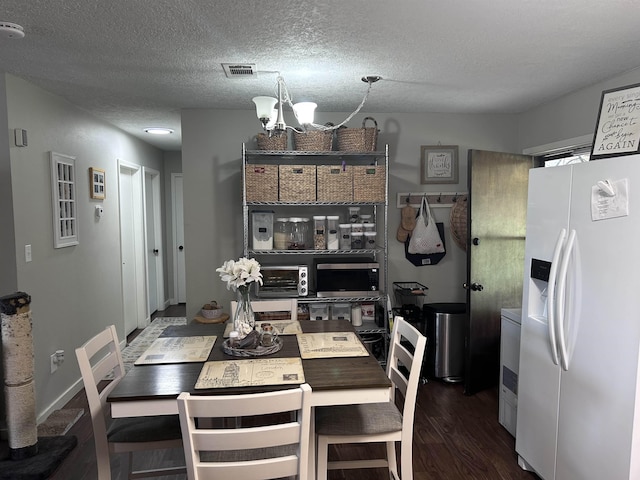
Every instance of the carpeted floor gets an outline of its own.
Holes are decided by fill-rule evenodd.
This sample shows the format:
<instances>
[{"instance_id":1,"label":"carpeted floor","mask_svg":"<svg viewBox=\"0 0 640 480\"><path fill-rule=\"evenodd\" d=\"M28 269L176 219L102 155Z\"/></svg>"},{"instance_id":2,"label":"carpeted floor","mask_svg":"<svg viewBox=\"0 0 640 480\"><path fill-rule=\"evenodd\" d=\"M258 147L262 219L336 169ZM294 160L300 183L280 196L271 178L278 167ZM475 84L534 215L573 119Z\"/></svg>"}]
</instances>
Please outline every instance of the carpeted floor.
<instances>
[{"instance_id":1,"label":"carpeted floor","mask_svg":"<svg viewBox=\"0 0 640 480\"><path fill-rule=\"evenodd\" d=\"M123 362L125 366L125 372L128 372L134 363L161 334L167 326L174 325L186 325L187 321L185 317L160 317L155 319L128 345L122 351Z\"/></svg>"},{"instance_id":2,"label":"carpeted floor","mask_svg":"<svg viewBox=\"0 0 640 480\"><path fill-rule=\"evenodd\" d=\"M56 410L42 423L37 428L37 433L38 437L49 437L65 435L74 424L80 419L84 412L84 409L80 408L63 408L65 409Z\"/></svg>"}]
</instances>

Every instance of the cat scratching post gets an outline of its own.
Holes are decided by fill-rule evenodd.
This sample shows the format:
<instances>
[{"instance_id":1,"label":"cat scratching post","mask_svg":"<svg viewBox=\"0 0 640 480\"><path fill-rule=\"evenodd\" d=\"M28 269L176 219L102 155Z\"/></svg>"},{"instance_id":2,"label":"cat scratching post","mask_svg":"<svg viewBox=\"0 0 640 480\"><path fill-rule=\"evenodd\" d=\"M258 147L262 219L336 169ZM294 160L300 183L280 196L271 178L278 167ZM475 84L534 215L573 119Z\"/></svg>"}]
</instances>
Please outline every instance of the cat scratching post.
<instances>
[{"instance_id":1,"label":"cat scratching post","mask_svg":"<svg viewBox=\"0 0 640 480\"><path fill-rule=\"evenodd\" d=\"M1 330L2 338L6 409L10 455L12 460L19 460L34 456L38 453L38 445L35 406L34 361L31 312L30 308L31 298L28 294L22 292L0 297Z\"/></svg>"}]
</instances>

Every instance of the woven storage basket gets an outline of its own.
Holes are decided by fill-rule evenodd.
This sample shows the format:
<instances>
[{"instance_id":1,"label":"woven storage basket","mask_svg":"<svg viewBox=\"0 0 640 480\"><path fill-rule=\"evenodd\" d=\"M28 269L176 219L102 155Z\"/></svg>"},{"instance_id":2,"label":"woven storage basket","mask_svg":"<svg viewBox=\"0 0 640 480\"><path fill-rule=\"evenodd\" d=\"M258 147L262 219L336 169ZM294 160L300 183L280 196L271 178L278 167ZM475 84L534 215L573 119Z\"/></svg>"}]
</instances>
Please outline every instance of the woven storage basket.
<instances>
[{"instance_id":1,"label":"woven storage basket","mask_svg":"<svg viewBox=\"0 0 640 480\"><path fill-rule=\"evenodd\" d=\"M353 201L353 166L348 166L342 167L337 165L333 166L321 165L317 167L317 201Z\"/></svg>"},{"instance_id":2,"label":"woven storage basket","mask_svg":"<svg viewBox=\"0 0 640 480\"><path fill-rule=\"evenodd\" d=\"M271 136L271 137L264 133L259 133L256 135L257 145L258 150L281 151L286 151L288 144L288 137L286 132L284 132L279 134Z\"/></svg>"},{"instance_id":3,"label":"woven storage basket","mask_svg":"<svg viewBox=\"0 0 640 480\"><path fill-rule=\"evenodd\" d=\"M376 120L371 117L364 117L362 124L362 128L339 128L337 131L337 146L339 151L351 151L364 152L375 151L377 146L378 129ZM365 127L367 120L373 121L375 126L373 127Z\"/></svg>"},{"instance_id":4,"label":"woven storage basket","mask_svg":"<svg viewBox=\"0 0 640 480\"><path fill-rule=\"evenodd\" d=\"M261 165L256 164L245 166L246 193L246 200L250 202L257 201L278 201L278 165Z\"/></svg>"},{"instance_id":5,"label":"woven storage basket","mask_svg":"<svg viewBox=\"0 0 640 480\"><path fill-rule=\"evenodd\" d=\"M299 151L331 151L333 146L333 130L313 130L305 132L300 132L294 131L293 136L294 146L294 150Z\"/></svg>"},{"instance_id":6,"label":"woven storage basket","mask_svg":"<svg viewBox=\"0 0 640 480\"><path fill-rule=\"evenodd\" d=\"M279 200L287 202L316 201L316 165L279 165Z\"/></svg>"},{"instance_id":7,"label":"woven storage basket","mask_svg":"<svg viewBox=\"0 0 640 480\"><path fill-rule=\"evenodd\" d=\"M451 235L454 241L462 250L466 251L467 247L467 230L468 202L467 196L461 196L456 199L451 209L450 218L450 227Z\"/></svg>"},{"instance_id":8,"label":"woven storage basket","mask_svg":"<svg viewBox=\"0 0 640 480\"><path fill-rule=\"evenodd\" d=\"M386 193L385 184L386 186L386 174L384 166L354 166L353 179L353 201L360 202L384 202Z\"/></svg>"}]
</instances>

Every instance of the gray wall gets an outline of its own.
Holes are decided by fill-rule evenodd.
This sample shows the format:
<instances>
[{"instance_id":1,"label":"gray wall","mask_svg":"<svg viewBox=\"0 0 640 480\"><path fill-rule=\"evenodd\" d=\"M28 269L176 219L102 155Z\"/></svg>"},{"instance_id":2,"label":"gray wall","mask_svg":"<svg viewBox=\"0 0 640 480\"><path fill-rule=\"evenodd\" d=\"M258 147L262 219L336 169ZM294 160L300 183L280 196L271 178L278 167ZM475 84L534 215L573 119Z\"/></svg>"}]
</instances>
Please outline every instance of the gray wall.
<instances>
[{"instance_id":1,"label":"gray wall","mask_svg":"<svg viewBox=\"0 0 640 480\"><path fill-rule=\"evenodd\" d=\"M10 147L10 154L15 226L15 261L17 272L17 288L31 295L35 360L36 409L39 419L67 402L81 385L74 349L108 325L115 324L120 336L124 336L120 250L118 186L118 159L162 171L162 152L77 108L60 98L14 76L6 75L8 132L20 127L28 131L28 147ZM50 160L49 151L76 156L77 211L79 228L79 245L58 249L53 248ZM106 170L106 199L102 201L89 199L89 167L97 167ZM49 357L58 348L66 352L65 362L54 374L50 374ZM25 263L24 248L26 244L32 245L33 262ZM99 221L95 218L94 207L99 204L104 207L104 215ZM3 218L11 216L11 204L1 206Z\"/></svg>"},{"instance_id":2,"label":"gray wall","mask_svg":"<svg viewBox=\"0 0 640 480\"><path fill-rule=\"evenodd\" d=\"M462 288L466 273L466 254L455 245L448 232L450 208L433 208L436 220L444 222L447 236L448 252L445 258L436 266L415 267L405 259L403 245L395 240L395 233L400 220L400 211L396 206L396 193L401 192L467 191L467 150L471 148L510 152L518 149L517 117L509 115L400 114L372 113L380 128L379 147L389 143L390 159L389 238L389 284L394 281L419 281L429 287L428 300L434 302L459 302L465 300L465 292ZM242 253L241 164L242 142L248 142L248 148L255 148L253 136L261 130L253 111L184 110L182 114L183 147L182 156L185 190L185 244L187 279L187 315L193 316L203 303L213 298L227 303L233 298L215 271L225 260L239 257ZM438 186L420 184L420 145L459 145L459 184ZM338 123L346 117L347 113L320 113L315 121ZM362 120L362 116L353 119L349 125L360 125Z\"/></svg>"},{"instance_id":3,"label":"gray wall","mask_svg":"<svg viewBox=\"0 0 640 480\"><path fill-rule=\"evenodd\" d=\"M624 74L569 94L524 113L519 118L520 142L520 151L542 145L546 145L588 135L593 136L600 104L602 91L634 84L640 83L640 67Z\"/></svg>"}]
</instances>

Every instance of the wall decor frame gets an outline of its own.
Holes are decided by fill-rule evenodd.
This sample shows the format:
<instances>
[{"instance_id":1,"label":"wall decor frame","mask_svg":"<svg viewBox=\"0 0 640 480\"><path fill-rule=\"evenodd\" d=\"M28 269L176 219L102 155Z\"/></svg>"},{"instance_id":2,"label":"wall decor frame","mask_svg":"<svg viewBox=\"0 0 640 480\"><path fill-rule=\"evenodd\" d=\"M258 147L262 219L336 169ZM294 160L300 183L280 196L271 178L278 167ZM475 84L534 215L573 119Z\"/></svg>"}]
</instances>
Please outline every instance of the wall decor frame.
<instances>
[{"instance_id":1,"label":"wall decor frame","mask_svg":"<svg viewBox=\"0 0 640 480\"><path fill-rule=\"evenodd\" d=\"M75 157L62 154L51 151L50 155L51 171L54 249L76 245L79 243L78 232L77 204L76 189L76 178Z\"/></svg>"},{"instance_id":2,"label":"wall decor frame","mask_svg":"<svg viewBox=\"0 0 640 480\"><path fill-rule=\"evenodd\" d=\"M617 156L634 154L640 152L640 83L621 87L602 91L602 93L590 158L592 160Z\"/></svg>"},{"instance_id":3,"label":"wall decor frame","mask_svg":"<svg viewBox=\"0 0 640 480\"><path fill-rule=\"evenodd\" d=\"M458 145L435 145L435 146L421 145L421 184L454 184L458 183Z\"/></svg>"},{"instance_id":4,"label":"wall decor frame","mask_svg":"<svg viewBox=\"0 0 640 480\"><path fill-rule=\"evenodd\" d=\"M105 200L106 195L105 170L98 168L92 167L89 169L90 179L90 197L93 199Z\"/></svg>"}]
</instances>

